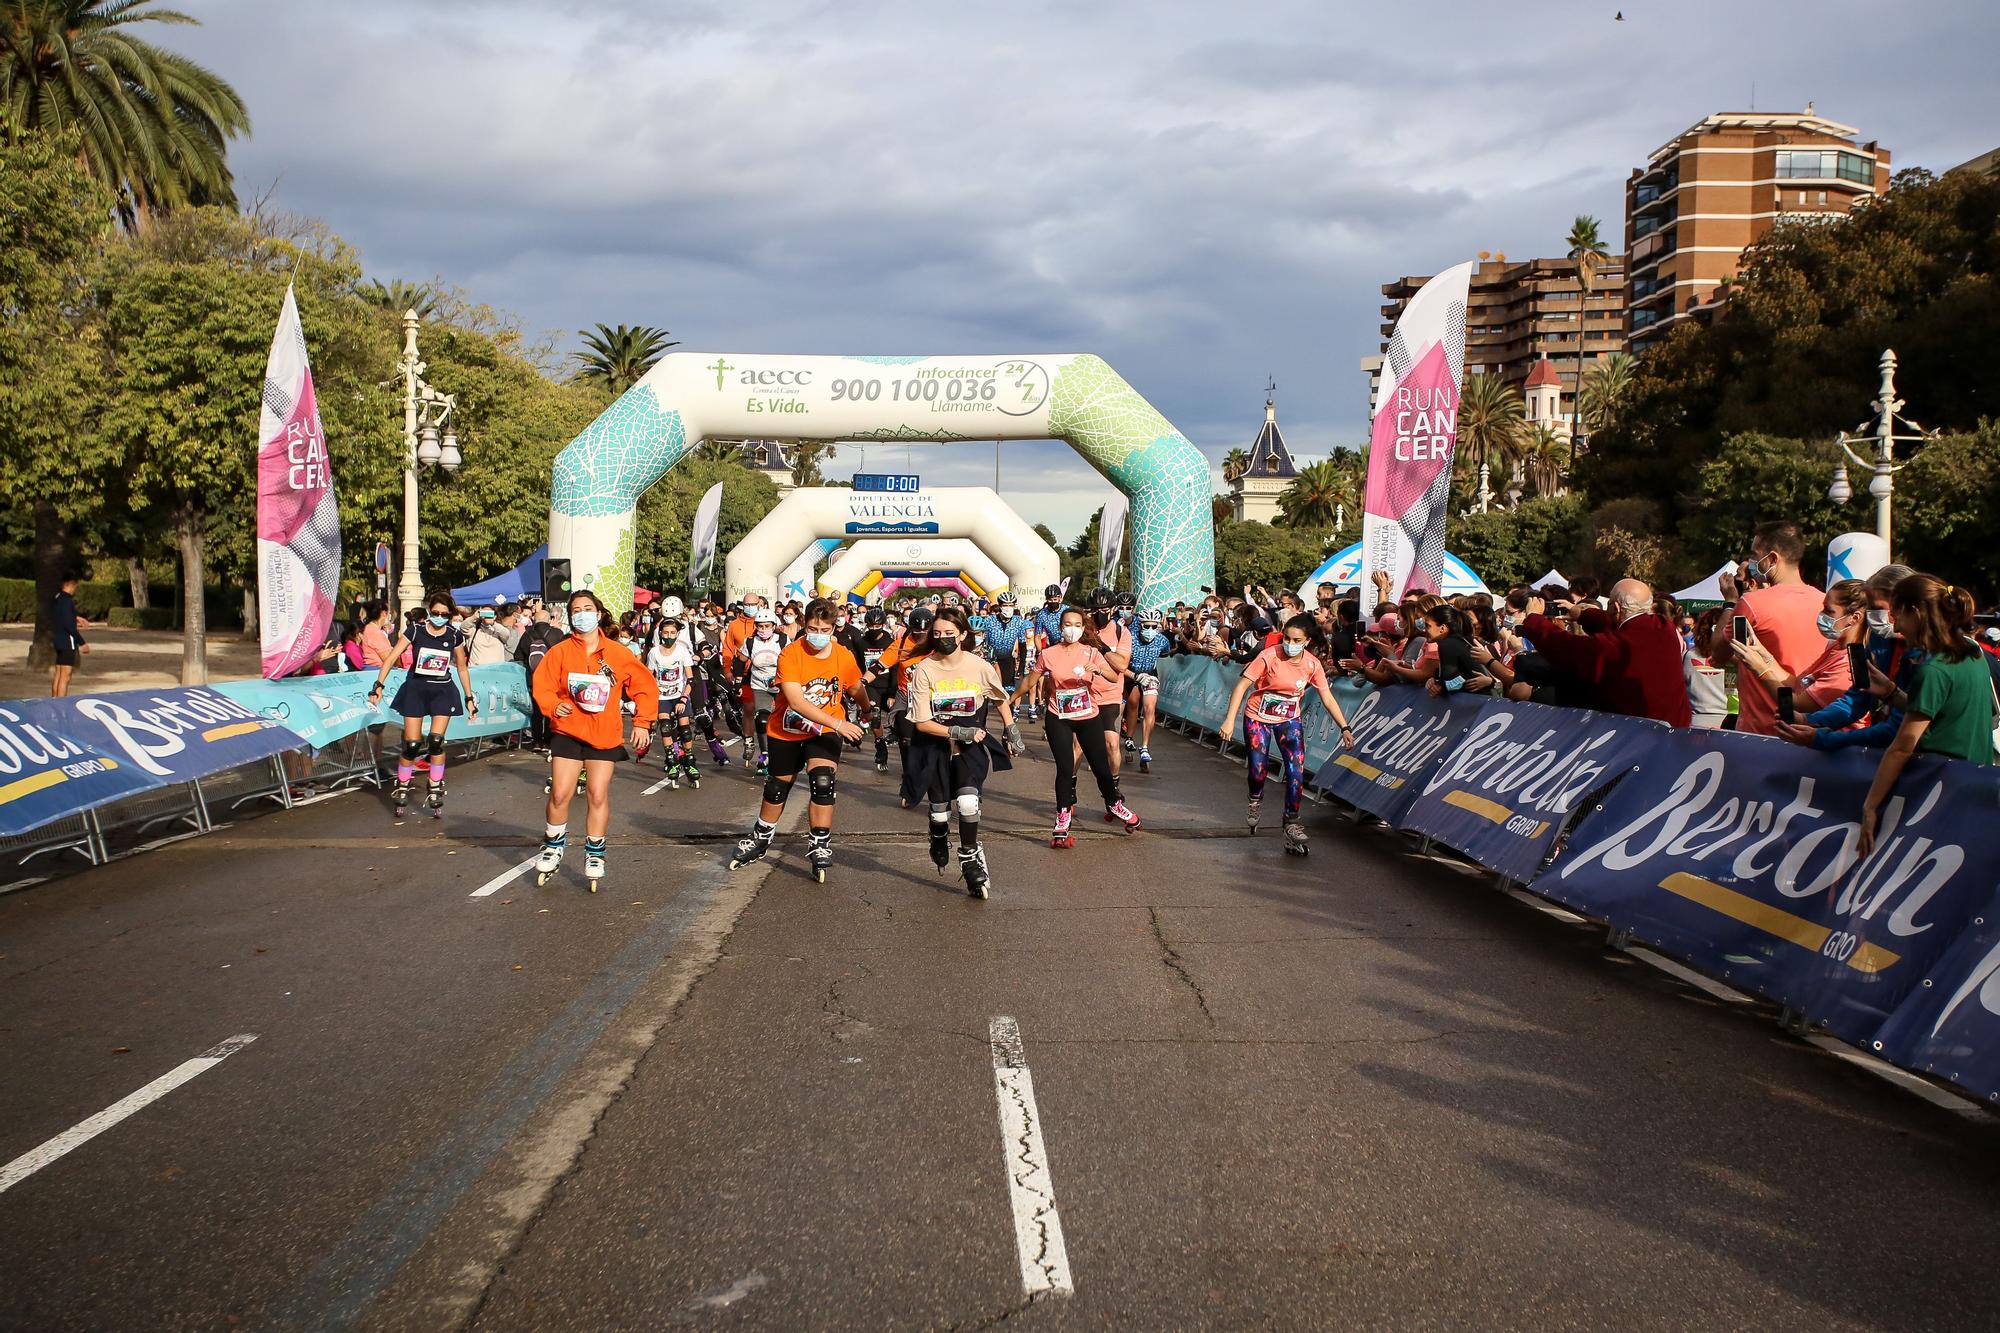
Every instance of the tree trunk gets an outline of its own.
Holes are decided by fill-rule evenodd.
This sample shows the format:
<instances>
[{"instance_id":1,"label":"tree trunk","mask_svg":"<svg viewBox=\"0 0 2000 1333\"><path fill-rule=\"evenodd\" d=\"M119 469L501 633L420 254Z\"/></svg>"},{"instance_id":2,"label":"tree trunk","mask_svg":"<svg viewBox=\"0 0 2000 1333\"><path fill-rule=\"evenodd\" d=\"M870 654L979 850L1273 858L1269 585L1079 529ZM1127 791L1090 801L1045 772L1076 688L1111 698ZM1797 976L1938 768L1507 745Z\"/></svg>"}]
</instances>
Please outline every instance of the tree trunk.
<instances>
[{"instance_id":1,"label":"tree trunk","mask_svg":"<svg viewBox=\"0 0 2000 1333\"><path fill-rule=\"evenodd\" d=\"M256 588L247 586L242 592L243 600L244 632L246 637L256 639L259 633L259 608Z\"/></svg>"},{"instance_id":2,"label":"tree trunk","mask_svg":"<svg viewBox=\"0 0 2000 1333\"><path fill-rule=\"evenodd\" d=\"M150 609L150 589L149 574L143 561L136 557L128 557L128 569L132 602L135 609L141 610Z\"/></svg>"},{"instance_id":3,"label":"tree trunk","mask_svg":"<svg viewBox=\"0 0 2000 1333\"><path fill-rule=\"evenodd\" d=\"M52 501L40 500L33 507L34 535L33 562L36 586L35 629L29 646L28 663L29 667L44 668L54 665L53 602L59 590L68 555L68 530Z\"/></svg>"},{"instance_id":4,"label":"tree trunk","mask_svg":"<svg viewBox=\"0 0 2000 1333\"><path fill-rule=\"evenodd\" d=\"M205 533L205 515L200 504L188 503L175 512L175 528L180 552L183 613L183 651L181 678L183 685L205 684L207 680L205 655L206 637L204 597L205 575L204 547Z\"/></svg>"}]
</instances>

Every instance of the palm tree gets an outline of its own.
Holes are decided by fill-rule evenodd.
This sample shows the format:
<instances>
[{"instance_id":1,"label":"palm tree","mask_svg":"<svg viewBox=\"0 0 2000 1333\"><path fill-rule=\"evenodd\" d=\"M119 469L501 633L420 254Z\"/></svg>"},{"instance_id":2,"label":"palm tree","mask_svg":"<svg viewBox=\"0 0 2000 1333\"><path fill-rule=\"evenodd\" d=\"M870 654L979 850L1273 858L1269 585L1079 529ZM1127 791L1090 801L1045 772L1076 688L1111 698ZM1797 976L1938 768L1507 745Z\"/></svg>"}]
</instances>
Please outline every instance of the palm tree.
<instances>
[{"instance_id":1,"label":"palm tree","mask_svg":"<svg viewBox=\"0 0 2000 1333\"><path fill-rule=\"evenodd\" d=\"M355 294L367 304L388 312L400 319L406 312L414 310L420 318L428 319L437 313L438 299L426 286L394 279L386 283L377 279L355 285Z\"/></svg>"},{"instance_id":2,"label":"palm tree","mask_svg":"<svg viewBox=\"0 0 2000 1333\"><path fill-rule=\"evenodd\" d=\"M1494 373L1467 376L1459 406L1458 439L1470 447L1477 466L1491 475L1491 464L1496 454L1503 459L1510 458L1520 442L1525 428L1524 406L1519 392Z\"/></svg>"},{"instance_id":3,"label":"palm tree","mask_svg":"<svg viewBox=\"0 0 2000 1333\"><path fill-rule=\"evenodd\" d=\"M1544 496L1556 496L1565 492L1564 476L1569 447L1559 433L1548 424L1539 424L1521 434L1519 447L1531 482L1537 494Z\"/></svg>"},{"instance_id":4,"label":"palm tree","mask_svg":"<svg viewBox=\"0 0 2000 1333\"><path fill-rule=\"evenodd\" d=\"M714 462L743 462L742 447L739 441L712 438L705 438L698 444L693 452L695 457Z\"/></svg>"},{"instance_id":5,"label":"palm tree","mask_svg":"<svg viewBox=\"0 0 2000 1333\"><path fill-rule=\"evenodd\" d=\"M1223 462L1223 476L1226 483L1232 483L1248 469L1250 461L1249 451L1237 446L1228 451Z\"/></svg>"},{"instance_id":6,"label":"palm tree","mask_svg":"<svg viewBox=\"0 0 2000 1333\"><path fill-rule=\"evenodd\" d=\"M1330 529L1334 526L1338 507L1347 500L1347 479L1334 461L1329 459L1313 463L1299 470L1296 477L1279 497L1280 516L1285 526L1306 529Z\"/></svg>"},{"instance_id":7,"label":"palm tree","mask_svg":"<svg viewBox=\"0 0 2000 1333\"><path fill-rule=\"evenodd\" d=\"M668 331L644 326L609 326L597 324L594 332L579 330L585 349L571 355L581 364L576 378L601 380L614 397L621 395L635 384L677 341L669 340Z\"/></svg>"},{"instance_id":8,"label":"palm tree","mask_svg":"<svg viewBox=\"0 0 2000 1333\"><path fill-rule=\"evenodd\" d=\"M1587 302L1592 293L1598 268L1610 255L1601 237L1599 219L1585 215L1576 215L1567 240L1567 256L1576 262L1579 285L1579 305L1577 329L1577 366L1570 438L1572 457L1581 427L1581 404L1586 335Z\"/></svg>"},{"instance_id":9,"label":"palm tree","mask_svg":"<svg viewBox=\"0 0 2000 1333\"><path fill-rule=\"evenodd\" d=\"M1593 435L1615 424L1619 411L1632 386L1634 375L1634 358L1628 353L1619 352L1602 359L1592 367L1586 378L1581 391L1582 418Z\"/></svg>"},{"instance_id":10,"label":"palm tree","mask_svg":"<svg viewBox=\"0 0 2000 1333\"><path fill-rule=\"evenodd\" d=\"M0 137L35 131L73 131L80 135L82 160L92 174L119 196L118 213L129 228L151 212L188 204L236 204L233 181L226 162L226 142L251 129L243 100L228 83L203 66L130 35L126 30L142 22L194 25L199 21L179 11L149 8L157 0L8 0L0 11Z\"/></svg>"}]
</instances>

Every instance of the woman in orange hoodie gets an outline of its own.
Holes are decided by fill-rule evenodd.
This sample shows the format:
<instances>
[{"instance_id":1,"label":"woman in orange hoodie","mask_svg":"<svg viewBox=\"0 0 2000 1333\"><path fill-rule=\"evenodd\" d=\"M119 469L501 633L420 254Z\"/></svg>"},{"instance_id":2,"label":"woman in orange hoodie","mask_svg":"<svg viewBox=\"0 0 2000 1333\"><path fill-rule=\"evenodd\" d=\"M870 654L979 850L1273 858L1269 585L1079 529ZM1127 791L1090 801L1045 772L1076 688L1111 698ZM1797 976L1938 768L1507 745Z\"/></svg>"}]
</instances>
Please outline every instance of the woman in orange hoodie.
<instances>
[{"instance_id":1,"label":"woman in orange hoodie","mask_svg":"<svg viewBox=\"0 0 2000 1333\"><path fill-rule=\"evenodd\" d=\"M629 741L635 753L643 758L658 711L658 686L652 675L628 649L599 632L608 615L602 600L586 589L571 594L568 605L569 636L549 648L532 677L534 701L552 724L552 772L546 812L545 841L536 863L539 886L559 870L566 846L568 811L581 772L587 799L585 875L593 893L604 874L609 815L609 791L614 763L627 758L621 703L628 699L634 704Z\"/></svg>"}]
</instances>

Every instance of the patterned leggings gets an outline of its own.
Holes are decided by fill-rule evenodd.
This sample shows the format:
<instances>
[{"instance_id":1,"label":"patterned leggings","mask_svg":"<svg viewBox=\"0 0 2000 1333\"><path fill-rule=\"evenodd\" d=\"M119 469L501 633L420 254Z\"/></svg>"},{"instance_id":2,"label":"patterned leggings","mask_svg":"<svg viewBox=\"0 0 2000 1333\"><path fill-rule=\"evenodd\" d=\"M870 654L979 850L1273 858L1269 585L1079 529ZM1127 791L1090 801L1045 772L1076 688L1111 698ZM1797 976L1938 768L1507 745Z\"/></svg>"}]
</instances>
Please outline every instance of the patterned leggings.
<instances>
[{"instance_id":1,"label":"patterned leggings","mask_svg":"<svg viewBox=\"0 0 2000 1333\"><path fill-rule=\"evenodd\" d=\"M1246 740L1249 751L1249 795L1255 799L1261 799L1267 778L1269 738L1275 736L1285 772L1285 818L1294 821L1299 813L1303 793L1304 761L1302 721L1295 719L1280 723L1268 723L1246 716L1244 721Z\"/></svg>"}]
</instances>

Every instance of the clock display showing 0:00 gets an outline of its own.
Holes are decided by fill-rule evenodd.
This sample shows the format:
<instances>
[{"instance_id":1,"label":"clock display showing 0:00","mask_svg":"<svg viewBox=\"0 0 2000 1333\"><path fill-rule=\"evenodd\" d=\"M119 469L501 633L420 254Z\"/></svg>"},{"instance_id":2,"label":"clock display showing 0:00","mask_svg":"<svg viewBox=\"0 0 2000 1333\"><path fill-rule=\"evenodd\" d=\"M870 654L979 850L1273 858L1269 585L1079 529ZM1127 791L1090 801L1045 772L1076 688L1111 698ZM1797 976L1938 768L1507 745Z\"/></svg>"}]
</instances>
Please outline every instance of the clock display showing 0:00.
<instances>
[{"instance_id":1,"label":"clock display showing 0:00","mask_svg":"<svg viewBox=\"0 0 2000 1333\"><path fill-rule=\"evenodd\" d=\"M991 380L954 379L889 380L886 400L892 402L924 402L995 401L999 387ZM884 399L884 380L856 379L834 379L830 385L831 401L876 402Z\"/></svg>"}]
</instances>

